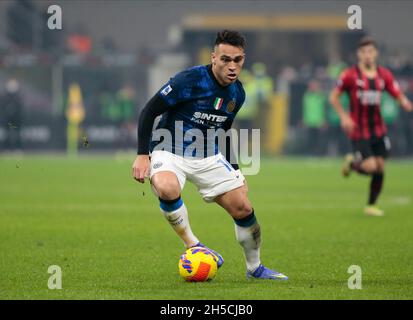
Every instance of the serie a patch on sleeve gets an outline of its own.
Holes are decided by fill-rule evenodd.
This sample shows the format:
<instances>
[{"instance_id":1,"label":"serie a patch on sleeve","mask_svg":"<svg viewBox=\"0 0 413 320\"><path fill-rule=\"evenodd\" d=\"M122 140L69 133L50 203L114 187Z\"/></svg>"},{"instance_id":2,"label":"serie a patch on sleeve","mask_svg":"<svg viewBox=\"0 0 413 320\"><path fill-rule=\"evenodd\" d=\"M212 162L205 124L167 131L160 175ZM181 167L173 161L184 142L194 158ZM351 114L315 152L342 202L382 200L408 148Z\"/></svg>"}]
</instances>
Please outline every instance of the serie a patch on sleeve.
<instances>
[{"instance_id":1,"label":"serie a patch on sleeve","mask_svg":"<svg viewBox=\"0 0 413 320\"><path fill-rule=\"evenodd\" d=\"M172 87L169 85L166 86L166 87L161 90L161 94L164 96L166 96L172 91Z\"/></svg>"}]
</instances>

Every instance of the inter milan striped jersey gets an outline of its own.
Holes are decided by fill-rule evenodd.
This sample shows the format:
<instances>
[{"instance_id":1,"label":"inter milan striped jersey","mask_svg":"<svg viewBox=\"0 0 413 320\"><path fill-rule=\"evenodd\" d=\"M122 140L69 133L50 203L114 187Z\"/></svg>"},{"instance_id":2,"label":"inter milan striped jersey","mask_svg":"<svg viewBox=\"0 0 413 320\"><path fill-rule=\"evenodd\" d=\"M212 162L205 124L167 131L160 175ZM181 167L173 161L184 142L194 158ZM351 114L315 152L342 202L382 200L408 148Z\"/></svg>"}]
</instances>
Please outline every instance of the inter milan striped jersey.
<instances>
[{"instance_id":1,"label":"inter milan striped jersey","mask_svg":"<svg viewBox=\"0 0 413 320\"><path fill-rule=\"evenodd\" d=\"M218 153L218 148L217 139L208 133L208 129L213 129L217 130L220 128L228 130L236 114L241 107L245 99L245 93L243 88L241 82L237 80L233 83L227 86L221 86L217 81L214 76L210 65L206 66L196 66L183 71L179 73L172 78L161 88L157 94L160 95L167 104L169 109L163 114L151 138L150 151L152 152L157 145L161 146L159 141L154 136L156 129L166 129L172 134L173 142L171 152L176 154L183 155L195 156L195 147L198 153L201 147L203 151L203 157L214 155ZM202 142L203 146L198 144Z\"/></svg>"},{"instance_id":2,"label":"inter milan striped jersey","mask_svg":"<svg viewBox=\"0 0 413 320\"><path fill-rule=\"evenodd\" d=\"M356 126L350 136L352 140L368 139L375 138L381 138L388 132L380 112L381 95L384 90L388 91L394 98L398 98L401 93L398 83L395 80L390 70L384 67L378 66L375 78L369 78L361 72L357 64L343 71L336 85L337 89L341 92L348 92L350 99L350 115Z\"/></svg>"}]
</instances>

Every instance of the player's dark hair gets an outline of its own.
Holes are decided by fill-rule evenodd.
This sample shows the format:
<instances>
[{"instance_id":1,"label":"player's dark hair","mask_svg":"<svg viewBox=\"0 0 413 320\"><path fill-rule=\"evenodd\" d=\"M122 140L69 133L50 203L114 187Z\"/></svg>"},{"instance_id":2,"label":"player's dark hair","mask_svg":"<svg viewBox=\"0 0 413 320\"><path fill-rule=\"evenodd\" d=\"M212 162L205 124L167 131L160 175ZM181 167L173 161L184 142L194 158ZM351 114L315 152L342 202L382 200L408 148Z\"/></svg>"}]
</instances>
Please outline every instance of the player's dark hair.
<instances>
[{"instance_id":1,"label":"player's dark hair","mask_svg":"<svg viewBox=\"0 0 413 320\"><path fill-rule=\"evenodd\" d=\"M377 42L372 38L367 36L362 38L361 38L358 43L358 48L359 48L370 45L374 46L377 50L378 47Z\"/></svg>"},{"instance_id":2,"label":"player's dark hair","mask_svg":"<svg viewBox=\"0 0 413 320\"><path fill-rule=\"evenodd\" d=\"M227 30L223 30L219 32L218 31L217 36L215 42L215 46L219 45L220 44L227 44L244 49L245 49L246 43L245 37L240 33L237 31Z\"/></svg>"}]
</instances>

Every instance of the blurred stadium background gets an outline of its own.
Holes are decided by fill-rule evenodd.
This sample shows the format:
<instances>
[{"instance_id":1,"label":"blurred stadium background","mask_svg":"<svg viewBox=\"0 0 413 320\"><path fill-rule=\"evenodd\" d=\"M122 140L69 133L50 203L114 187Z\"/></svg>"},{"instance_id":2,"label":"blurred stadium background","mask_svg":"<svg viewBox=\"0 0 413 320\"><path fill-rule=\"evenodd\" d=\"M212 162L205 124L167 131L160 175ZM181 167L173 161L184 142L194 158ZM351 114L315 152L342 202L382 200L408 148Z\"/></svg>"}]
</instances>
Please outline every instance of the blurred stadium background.
<instances>
[{"instance_id":1,"label":"blurred stadium background","mask_svg":"<svg viewBox=\"0 0 413 320\"><path fill-rule=\"evenodd\" d=\"M245 111L240 113L238 126L261 128L262 150L266 155L287 154L321 156L338 156L350 149L339 127L338 119L327 101L327 95L341 70L355 61L354 51L358 39L367 33L377 39L381 48L380 62L393 71L409 97L413 99L413 44L411 40L413 1L361 1L363 30L359 31L347 29L347 8L352 3L344 1L71 1L1 0L0 5L0 114L1 118L0 137L1 152L18 151L47 151L66 153L128 151L135 149L137 116L147 100L170 76L188 66L208 63L212 44L217 30L225 28L239 29L248 37L247 59L242 78L247 94ZM413 116L402 112L389 96L384 96L383 113L389 128L393 144L393 155L400 157L413 156ZM60 5L63 15L63 30L49 30L47 26L47 7L53 4Z\"/></svg>"}]
</instances>

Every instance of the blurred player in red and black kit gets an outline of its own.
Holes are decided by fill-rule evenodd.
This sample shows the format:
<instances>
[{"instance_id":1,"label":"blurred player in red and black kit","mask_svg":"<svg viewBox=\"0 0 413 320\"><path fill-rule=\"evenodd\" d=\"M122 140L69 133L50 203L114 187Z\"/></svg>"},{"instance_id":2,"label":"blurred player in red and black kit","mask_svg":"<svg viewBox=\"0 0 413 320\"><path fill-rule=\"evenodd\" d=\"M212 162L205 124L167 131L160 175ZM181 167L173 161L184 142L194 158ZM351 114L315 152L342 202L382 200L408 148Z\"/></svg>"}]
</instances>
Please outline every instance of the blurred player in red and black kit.
<instances>
[{"instance_id":1,"label":"blurred player in red and black kit","mask_svg":"<svg viewBox=\"0 0 413 320\"><path fill-rule=\"evenodd\" d=\"M365 175L371 175L368 203L364 211L367 215L381 216L385 213L375 205L382 188L384 177L384 162L390 150L390 141L386 135L387 129L380 113L381 95L383 91L389 92L399 103L404 110L409 112L413 110L412 102L402 93L398 84L389 70L377 64L378 51L376 42L372 39L365 37L359 43L357 51L358 64L344 70L330 96L330 102L339 115L342 127L352 142L353 154L346 156L342 170L343 176L348 177L352 171ZM350 98L350 114L345 112L340 102L339 97L343 92L347 92Z\"/></svg>"}]
</instances>

